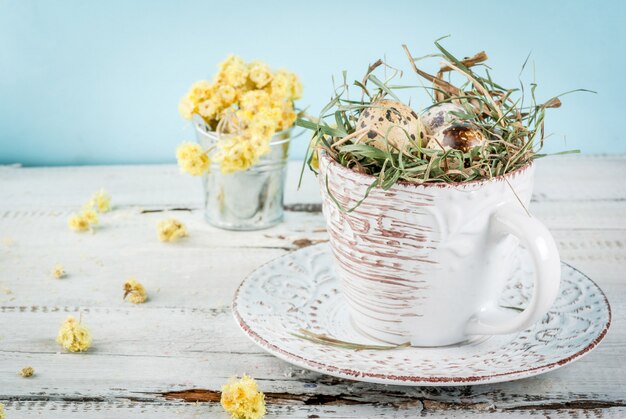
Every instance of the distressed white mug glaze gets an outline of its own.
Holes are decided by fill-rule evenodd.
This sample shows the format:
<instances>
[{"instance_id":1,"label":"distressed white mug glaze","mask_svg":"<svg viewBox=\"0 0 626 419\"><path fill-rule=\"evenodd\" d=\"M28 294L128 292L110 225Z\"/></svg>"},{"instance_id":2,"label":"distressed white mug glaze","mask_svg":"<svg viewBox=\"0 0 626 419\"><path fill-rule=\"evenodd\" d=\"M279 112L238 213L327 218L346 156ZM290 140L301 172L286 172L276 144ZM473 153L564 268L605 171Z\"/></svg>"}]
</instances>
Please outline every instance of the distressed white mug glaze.
<instances>
[{"instance_id":1,"label":"distressed white mug glaze","mask_svg":"<svg viewBox=\"0 0 626 419\"><path fill-rule=\"evenodd\" d=\"M323 207L341 285L354 325L365 334L382 341L397 344L409 341L414 346L440 346L460 343L475 335L507 334L525 329L541 318L548 310L556 298L560 280L560 259L554 240L544 225L526 213L532 192L534 166L530 164L504 176L482 181L423 185L399 183L388 190L373 188L366 199L352 212L341 211L335 200L345 209L353 208L364 196L375 178L351 170L339 164L323 151L319 155L319 177L323 199ZM532 299L522 313L500 307L497 301L514 268L515 253L521 241L532 256L536 275Z\"/></svg>"}]
</instances>

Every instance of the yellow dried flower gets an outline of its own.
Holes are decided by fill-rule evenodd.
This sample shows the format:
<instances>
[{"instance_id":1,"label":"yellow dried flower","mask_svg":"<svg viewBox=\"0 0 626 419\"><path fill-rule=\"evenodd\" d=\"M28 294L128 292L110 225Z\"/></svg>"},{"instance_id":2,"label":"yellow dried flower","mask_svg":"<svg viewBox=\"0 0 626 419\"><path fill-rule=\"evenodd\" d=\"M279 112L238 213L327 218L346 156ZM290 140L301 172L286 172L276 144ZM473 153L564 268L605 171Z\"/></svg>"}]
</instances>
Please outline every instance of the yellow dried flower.
<instances>
[{"instance_id":1,"label":"yellow dried flower","mask_svg":"<svg viewBox=\"0 0 626 419\"><path fill-rule=\"evenodd\" d=\"M22 377L27 378L32 377L34 373L34 369L32 367L28 366L21 369L19 373Z\"/></svg>"},{"instance_id":2,"label":"yellow dried flower","mask_svg":"<svg viewBox=\"0 0 626 419\"><path fill-rule=\"evenodd\" d=\"M274 76L270 86L269 85L269 90L272 97L277 98L283 99L289 97L291 90L291 79L286 71L278 71Z\"/></svg>"},{"instance_id":3,"label":"yellow dried flower","mask_svg":"<svg viewBox=\"0 0 626 419\"><path fill-rule=\"evenodd\" d=\"M236 136L222 141L218 144L219 150L216 157L220 164L220 169L223 174L228 174L248 169L250 167L255 163L258 158L258 148L256 148L251 140L240 136Z\"/></svg>"},{"instance_id":4,"label":"yellow dried flower","mask_svg":"<svg viewBox=\"0 0 626 419\"><path fill-rule=\"evenodd\" d=\"M284 98L292 100L300 98L302 93L302 86L298 78L295 74L285 70L280 70L275 73L269 88L271 96L277 98Z\"/></svg>"},{"instance_id":5,"label":"yellow dried flower","mask_svg":"<svg viewBox=\"0 0 626 419\"><path fill-rule=\"evenodd\" d=\"M249 140L252 146L255 150L256 156L256 161L260 157L270 152L270 141L272 137L266 138L256 137L252 136Z\"/></svg>"},{"instance_id":6,"label":"yellow dried flower","mask_svg":"<svg viewBox=\"0 0 626 419\"><path fill-rule=\"evenodd\" d=\"M89 208L85 205L85 209L78 214L75 213L71 215L68 221L68 224L71 229L78 232L82 232L90 230L92 225L98 224L98 218L97 214L94 210ZM87 205L91 205L91 201L87 204Z\"/></svg>"},{"instance_id":7,"label":"yellow dried flower","mask_svg":"<svg viewBox=\"0 0 626 419\"><path fill-rule=\"evenodd\" d=\"M128 298L129 301L134 304L140 304L145 302L147 298L147 294L144 286L140 283L134 278L130 278L123 284L124 295L124 299Z\"/></svg>"},{"instance_id":8,"label":"yellow dried flower","mask_svg":"<svg viewBox=\"0 0 626 419\"><path fill-rule=\"evenodd\" d=\"M303 88L300 80L298 76L294 73L289 73L290 87L288 99L292 100L296 100L302 97Z\"/></svg>"},{"instance_id":9,"label":"yellow dried flower","mask_svg":"<svg viewBox=\"0 0 626 419\"><path fill-rule=\"evenodd\" d=\"M227 413L234 419L261 419L266 413L264 394L258 390L257 382L252 378L244 374L240 380L233 379L222 387L221 404Z\"/></svg>"},{"instance_id":10,"label":"yellow dried flower","mask_svg":"<svg viewBox=\"0 0 626 419\"><path fill-rule=\"evenodd\" d=\"M56 264L53 268L52 272L52 276L57 279L59 279L65 277L66 273L64 268L63 265L59 264Z\"/></svg>"},{"instance_id":11,"label":"yellow dried flower","mask_svg":"<svg viewBox=\"0 0 626 419\"><path fill-rule=\"evenodd\" d=\"M162 220L158 222L157 227L158 237L160 241L167 242L171 242L188 235L187 231L183 223L177 220L172 218L173 219Z\"/></svg>"},{"instance_id":12,"label":"yellow dried flower","mask_svg":"<svg viewBox=\"0 0 626 419\"><path fill-rule=\"evenodd\" d=\"M182 172L186 172L194 176L199 176L205 173L209 168L210 160L207 154L200 145L186 141L177 148L177 158L179 166Z\"/></svg>"},{"instance_id":13,"label":"yellow dried flower","mask_svg":"<svg viewBox=\"0 0 626 419\"><path fill-rule=\"evenodd\" d=\"M259 139L271 139L275 132L278 126L278 122L275 118L273 114L268 110L264 110L255 114L249 124L249 136L258 138Z\"/></svg>"},{"instance_id":14,"label":"yellow dried flower","mask_svg":"<svg viewBox=\"0 0 626 419\"><path fill-rule=\"evenodd\" d=\"M239 132L240 129L244 129L249 125L250 121L254 118L255 112L251 110L237 110L235 113L235 118L232 118L231 124L229 126L230 132Z\"/></svg>"},{"instance_id":15,"label":"yellow dried flower","mask_svg":"<svg viewBox=\"0 0 626 419\"><path fill-rule=\"evenodd\" d=\"M86 205L85 208L93 209L100 213L108 212L111 208L111 196L101 189L100 191L94 193Z\"/></svg>"},{"instance_id":16,"label":"yellow dried flower","mask_svg":"<svg viewBox=\"0 0 626 419\"><path fill-rule=\"evenodd\" d=\"M264 108L270 107L271 103L271 99L269 95L266 91L262 90L252 90L245 93L241 96L239 104L241 109L256 112Z\"/></svg>"},{"instance_id":17,"label":"yellow dried flower","mask_svg":"<svg viewBox=\"0 0 626 419\"><path fill-rule=\"evenodd\" d=\"M238 110L237 112L236 110L236 115L239 120L243 122L247 125L251 121L255 114L255 112L251 110Z\"/></svg>"},{"instance_id":18,"label":"yellow dried flower","mask_svg":"<svg viewBox=\"0 0 626 419\"><path fill-rule=\"evenodd\" d=\"M180 115L185 119L191 119L193 114L197 112L197 106L192 99L187 96L184 96L179 103L178 108Z\"/></svg>"},{"instance_id":19,"label":"yellow dried flower","mask_svg":"<svg viewBox=\"0 0 626 419\"><path fill-rule=\"evenodd\" d=\"M91 335L87 328L80 323L72 316L68 316L64 323L62 325L58 333L56 340L62 347L71 352L79 352L86 351L91 346L92 340Z\"/></svg>"},{"instance_id":20,"label":"yellow dried flower","mask_svg":"<svg viewBox=\"0 0 626 419\"><path fill-rule=\"evenodd\" d=\"M220 85L217 90L216 96L221 103L222 107L228 107L236 101L238 92L235 88L229 85Z\"/></svg>"},{"instance_id":21,"label":"yellow dried flower","mask_svg":"<svg viewBox=\"0 0 626 419\"><path fill-rule=\"evenodd\" d=\"M0 405L0 419L6 419L5 411L4 408L4 406L1 402Z\"/></svg>"},{"instance_id":22,"label":"yellow dried flower","mask_svg":"<svg viewBox=\"0 0 626 419\"><path fill-rule=\"evenodd\" d=\"M223 107L219 97L214 97L199 103L197 107L199 114L204 118L208 120L215 119L217 118L218 114L222 111Z\"/></svg>"},{"instance_id":23,"label":"yellow dried flower","mask_svg":"<svg viewBox=\"0 0 626 419\"><path fill-rule=\"evenodd\" d=\"M86 209L81 212L80 216L85 220L91 225L95 225L98 224L98 217L96 211L95 211L91 209Z\"/></svg>"},{"instance_id":24,"label":"yellow dried flower","mask_svg":"<svg viewBox=\"0 0 626 419\"><path fill-rule=\"evenodd\" d=\"M200 101L204 100L210 97L213 93L214 87L209 81L205 80L201 80L194 83L188 93L187 97L191 100L196 103Z\"/></svg>"},{"instance_id":25,"label":"yellow dried flower","mask_svg":"<svg viewBox=\"0 0 626 419\"><path fill-rule=\"evenodd\" d=\"M254 83L257 88L262 88L266 86L272 80L273 76L272 72L268 65L262 62L258 61L253 61L249 66L249 79Z\"/></svg>"},{"instance_id":26,"label":"yellow dried flower","mask_svg":"<svg viewBox=\"0 0 626 419\"><path fill-rule=\"evenodd\" d=\"M231 54L228 58L219 65L219 71L216 77L217 84L226 84L236 88L246 84L248 76L248 67L242 59Z\"/></svg>"},{"instance_id":27,"label":"yellow dried flower","mask_svg":"<svg viewBox=\"0 0 626 419\"><path fill-rule=\"evenodd\" d=\"M271 118L279 124L282 118L283 109L285 101L283 100L272 100L272 101L269 107L259 111Z\"/></svg>"},{"instance_id":28,"label":"yellow dried flower","mask_svg":"<svg viewBox=\"0 0 626 419\"><path fill-rule=\"evenodd\" d=\"M280 101L276 104L277 108L275 109L279 112L277 129L280 131L284 130L292 126L295 121L297 116L294 107L293 102L288 100L286 101Z\"/></svg>"},{"instance_id":29,"label":"yellow dried flower","mask_svg":"<svg viewBox=\"0 0 626 419\"><path fill-rule=\"evenodd\" d=\"M183 118L190 119L194 113L198 113L198 104L208 99L212 96L214 90L214 86L206 80L200 80L192 85L191 89L188 92L180 101L178 107L179 112Z\"/></svg>"},{"instance_id":30,"label":"yellow dried flower","mask_svg":"<svg viewBox=\"0 0 626 419\"><path fill-rule=\"evenodd\" d=\"M80 232L88 231L90 228L90 224L88 220L79 214L72 214L68 220L68 224L71 229L75 231Z\"/></svg>"},{"instance_id":31,"label":"yellow dried flower","mask_svg":"<svg viewBox=\"0 0 626 419\"><path fill-rule=\"evenodd\" d=\"M273 72L268 65L260 61L254 61L248 64L238 57L230 54L220 65L213 84L203 81L197 82L180 102L179 109L184 117L191 118L194 113L200 114L212 129L235 135L236 137L225 138L217 142L217 150L209 156L198 146L185 143L177 149L177 158L182 171L196 176L201 175L209 169L211 159L219 163L222 173L231 173L249 168L263 155L270 151L270 142L275 133L290 128L294 124L296 117L293 100L301 96L302 86L298 78L294 73L284 70Z\"/></svg>"}]
</instances>

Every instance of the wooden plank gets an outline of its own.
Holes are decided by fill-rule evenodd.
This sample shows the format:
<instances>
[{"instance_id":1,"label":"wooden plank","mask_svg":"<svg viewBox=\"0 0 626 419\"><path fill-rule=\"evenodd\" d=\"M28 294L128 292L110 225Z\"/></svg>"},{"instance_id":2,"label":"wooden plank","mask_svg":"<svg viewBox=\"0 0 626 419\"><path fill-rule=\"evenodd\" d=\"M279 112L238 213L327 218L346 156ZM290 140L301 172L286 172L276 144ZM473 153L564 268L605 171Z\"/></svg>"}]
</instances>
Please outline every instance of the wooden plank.
<instances>
[{"instance_id":1,"label":"wooden plank","mask_svg":"<svg viewBox=\"0 0 626 419\"><path fill-rule=\"evenodd\" d=\"M154 402L172 392L202 389L210 394L215 393L232 376L247 373L255 377L265 392L299 395L303 402L322 396L359 400L363 402L401 404L415 397L451 403L460 397L468 403L494 402L499 408L527 406L537 402L563 402L575 397L589 400L619 403L623 401L626 378L622 371L626 358L622 345L626 332L623 328L614 328L600 347L574 364L547 374L520 381L500 384L450 388L427 388L388 386L381 393L381 386L338 379L295 367L261 351L239 331L227 306L212 308L153 307L146 305L121 307L4 306L0 310L3 325L0 343L0 375L3 385L0 391L0 400L49 394L55 397L82 397L132 398ZM84 354L63 353L54 341L59 325L68 314L80 316L93 333L94 343L92 350ZM614 295L617 304L614 319L616 325L624 324L626 292ZM28 365L35 368L37 375L29 380L18 376L19 369Z\"/></svg>"},{"instance_id":2,"label":"wooden plank","mask_svg":"<svg viewBox=\"0 0 626 419\"><path fill-rule=\"evenodd\" d=\"M179 173L174 165L130 165L126 166L98 166L43 168L21 168L14 166L0 166L0 208L5 209L39 210L79 207L96 189L105 188L114 196L115 203L120 207L129 206L166 207L180 206L197 208L201 206L201 185L199 180ZM536 162L537 168L534 199L538 201L606 200L617 201L626 200L626 182L609 181L626 177L626 155L606 156L563 156L541 159ZM302 188L296 189L302 163L294 161L289 163L286 192L286 204L320 202L317 181L312 173L305 173Z\"/></svg>"},{"instance_id":3,"label":"wooden plank","mask_svg":"<svg viewBox=\"0 0 626 419\"><path fill-rule=\"evenodd\" d=\"M75 305L78 300L83 305L106 306L126 304L121 300L121 285L127 277L135 276L149 289L153 305L166 306L197 307L227 305L240 281L257 266L297 248L327 240L322 214L288 212L284 223L274 228L257 232L226 232L207 225L197 211L141 214L138 210L126 208L104 215L95 234L79 234L69 231L66 225L66 214L53 211L13 217L0 218L0 256L4 262L0 264L0 304L21 305ZM626 259L626 230L587 229L586 218L581 218L577 225L585 228L580 230L552 229L562 258L603 285L622 284ZM156 238L156 221L174 215L187 225L190 236L175 243L161 243ZM54 280L49 273L56 263L63 263L68 273L68 278ZM547 225L558 224L563 217L549 216ZM571 217L572 225L579 218Z\"/></svg>"},{"instance_id":4,"label":"wooden plank","mask_svg":"<svg viewBox=\"0 0 626 419\"><path fill-rule=\"evenodd\" d=\"M623 201L626 197L626 183L618 180L626 178L626 155L600 155L596 156L582 155L556 156L538 160L537 164L535 188L533 198L538 201L569 201L573 200L596 201L604 200L615 201Z\"/></svg>"},{"instance_id":5,"label":"wooden plank","mask_svg":"<svg viewBox=\"0 0 626 419\"><path fill-rule=\"evenodd\" d=\"M626 407L595 407L591 404L580 403L576 407L563 409L550 408L540 409L506 410L494 409L488 405L477 406L472 410L466 409L460 410L456 407L437 403L423 403L418 399L401 407L393 407L382 405L272 405L268 406L268 417L285 419L342 418L413 418L417 416L426 416L436 418L479 418L483 417L514 418L544 417L557 418L588 417L623 418L626 414ZM228 417L217 403L187 403L173 402L147 403L131 401L13 401L6 404L7 418L57 417L87 419L108 417L123 418L149 418L154 419L189 418L204 418L227 419Z\"/></svg>"},{"instance_id":6,"label":"wooden plank","mask_svg":"<svg viewBox=\"0 0 626 419\"><path fill-rule=\"evenodd\" d=\"M535 201L531 203L530 209L531 213L544 223L552 230L563 230L571 232L587 229L592 229L598 231L605 231L626 230L626 201L572 201L565 203L557 201Z\"/></svg>"},{"instance_id":7,"label":"wooden plank","mask_svg":"<svg viewBox=\"0 0 626 419\"><path fill-rule=\"evenodd\" d=\"M22 168L14 166L0 166L0 208L9 209L36 210L78 208L97 190L104 188L113 196L115 205L119 207L138 206L163 208L180 207L200 208L202 204L202 188L200 179L181 174L175 165L130 165L126 166L101 166L38 168ZM317 180L313 174L307 173L299 190L297 184L300 173L300 162L289 162L287 181L285 192L285 204L320 202Z\"/></svg>"},{"instance_id":8,"label":"wooden plank","mask_svg":"<svg viewBox=\"0 0 626 419\"><path fill-rule=\"evenodd\" d=\"M530 207L531 212L546 224L551 229L576 230L586 229L607 230L626 230L626 218L624 214L625 203L620 201L604 201L600 202L580 201L572 201L565 204L552 201L534 201ZM187 208L179 205L179 210L168 211L167 208L176 208L176 203L163 208L135 206L116 207L114 212L100 216L105 226L111 226L117 222L121 222L137 215L142 215L145 220L156 220L168 217L183 217L187 214L191 213L196 215L188 219L198 221L199 226L210 227L202 220L202 212L200 208ZM5 220L9 225L16 222L24 223L39 218L43 221L50 222L58 222L59 226L66 227L65 221L74 212L79 210L79 206L60 208L5 208L0 204L0 221ZM232 237L256 237L263 238L263 234L279 231L296 231L301 230L297 224L301 219L293 218L294 223L290 224L291 219L287 218L286 223L260 232L251 232L225 233L221 230L213 229L204 230ZM289 208L304 209L296 212L307 212L312 213L319 212L319 206L312 204L290 204ZM316 228L324 228L324 219L305 218L317 223ZM287 216L294 211L287 211ZM60 221L53 221L56 217Z\"/></svg>"}]
</instances>

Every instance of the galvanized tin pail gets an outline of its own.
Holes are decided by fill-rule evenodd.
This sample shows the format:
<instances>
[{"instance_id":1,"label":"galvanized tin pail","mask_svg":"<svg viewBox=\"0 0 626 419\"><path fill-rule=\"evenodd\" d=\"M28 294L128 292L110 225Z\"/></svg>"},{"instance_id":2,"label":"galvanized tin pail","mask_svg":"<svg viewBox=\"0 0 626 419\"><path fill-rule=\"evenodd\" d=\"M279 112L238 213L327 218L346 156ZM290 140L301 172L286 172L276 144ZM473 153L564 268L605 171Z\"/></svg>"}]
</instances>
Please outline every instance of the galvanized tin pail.
<instances>
[{"instance_id":1,"label":"galvanized tin pail","mask_svg":"<svg viewBox=\"0 0 626 419\"><path fill-rule=\"evenodd\" d=\"M222 174L218 163L212 163L209 171L203 175L202 179L204 192L204 217L210 224L220 228L232 230L255 230L267 228L277 224L283 219L283 201L287 164L288 151L291 138L291 129L277 133L270 142L270 152L260 158L258 162L247 170L228 174ZM206 149L216 144L219 139L219 134L211 130L200 116L194 115L192 120L198 143Z\"/></svg>"}]
</instances>

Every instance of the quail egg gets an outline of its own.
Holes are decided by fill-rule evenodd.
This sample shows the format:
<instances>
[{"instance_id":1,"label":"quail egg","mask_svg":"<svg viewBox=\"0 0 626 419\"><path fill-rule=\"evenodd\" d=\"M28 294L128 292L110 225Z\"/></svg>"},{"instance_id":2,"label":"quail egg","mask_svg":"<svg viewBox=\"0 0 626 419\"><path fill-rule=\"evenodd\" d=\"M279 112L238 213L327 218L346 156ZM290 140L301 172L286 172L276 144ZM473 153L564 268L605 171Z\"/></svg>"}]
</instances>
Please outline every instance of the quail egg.
<instances>
[{"instance_id":1,"label":"quail egg","mask_svg":"<svg viewBox=\"0 0 626 419\"><path fill-rule=\"evenodd\" d=\"M444 150L455 149L467 152L473 148L481 145L485 143L486 139L482 132L479 130L466 123L455 123L435 132L427 144L427 148L440 149L442 146Z\"/></svg>"},{"instance_id":2,"label":"quail egg","mask_svg":"<svg viewBox=\"0 0 626 419\"><path fill-rule=\"evenodd\" d=\"M465 110L461 106L451 103L445 102L434 105L421 115L421 119L431 134L433 134L450 126L454 122L458 121L459 118L451 112L456 112L465 113Z\"/></svg>"},{"instance_id":3,"label":"quail egg","mask_svg":"<svg viewBox=\"0 0 626 419\"><path fill-rule=\"evenodd\" d=\"M424 126L419 117L410 107L400 102L392 100L381 100L372 103L372 107L363 110L357 121L356 130L367 130L364 141L373 146L382 150L386 150L389 145L394 147L401 151L405 150L408 145L412 142L421 145L425 138L427 133Z\"/></svg>"}]
</instances>

